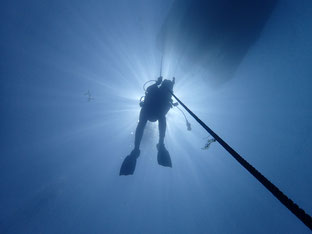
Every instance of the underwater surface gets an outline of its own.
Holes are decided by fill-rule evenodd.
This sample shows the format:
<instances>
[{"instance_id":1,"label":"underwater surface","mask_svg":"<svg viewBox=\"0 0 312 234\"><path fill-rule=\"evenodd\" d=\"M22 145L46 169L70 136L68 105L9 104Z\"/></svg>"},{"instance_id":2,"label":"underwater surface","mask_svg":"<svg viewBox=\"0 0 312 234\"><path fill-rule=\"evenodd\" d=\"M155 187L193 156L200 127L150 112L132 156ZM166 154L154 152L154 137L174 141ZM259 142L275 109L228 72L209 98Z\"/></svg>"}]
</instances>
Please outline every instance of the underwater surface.
<instances>
[{"instance_id":1,"label":"underwater surface","mask_svg":"<svg viewBox=\"0 0 312 234\"><path fill-rule=\"evenodd\" d=\"M176 78L174 92L185 104L234 149L308 213L312 215L312 67L312 2L308 0L254 1L258 8L244 0L228 7L234 1L226 0L218 1L112 0L69 1L19 0L1 2L0 15L0 104L1 108L0 155L0 233L237 233L310 233L309 229L228 154L218 142L213 142L208 149L203 150L210 136L190 115L184 112L193 130L188 132L183 114L176 108L172 108L167 115L166 147L171 155L172 169L157 164L158 122L148 122L143 137L141 148L134 175L119 176L120 165L133 148L134 135L140 112L139 99L144 95L143 84L150 80L157 80L161 72L164 79Z\"/></svg>"}]
</instances>

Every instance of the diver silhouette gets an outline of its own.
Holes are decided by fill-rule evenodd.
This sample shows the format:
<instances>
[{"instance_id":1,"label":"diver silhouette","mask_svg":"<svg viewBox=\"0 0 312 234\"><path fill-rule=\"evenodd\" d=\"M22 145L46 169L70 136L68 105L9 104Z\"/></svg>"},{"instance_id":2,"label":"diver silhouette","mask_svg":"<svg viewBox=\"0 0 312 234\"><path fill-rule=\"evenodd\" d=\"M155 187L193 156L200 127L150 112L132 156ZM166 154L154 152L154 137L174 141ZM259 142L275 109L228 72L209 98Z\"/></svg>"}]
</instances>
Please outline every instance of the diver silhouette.
<instances>
[{"instance_id":1,"label":"diver silhouette","mask_svg":"<svg viewBox=\"0 0 312 234\"><path fill-rule=\"evenodd\" d=\"M143 134L147 121L153 122L158 121L159 135L159 142L157 145L158 154L157 155L158 164L167 167L172 167L170 155L166 148L165 149L164 141L166 130L166 115L172 107L177 105L177 103L173 103L171 94L169 91L173 92L173 87L175 83L175 77L172 81L170 80L166 80L162 81L162 77L160 76L157 81L146 89L144 101L140 102L141 109L139 117L139 121L136 130L135 135L134 148L130 154L125 159L120 169L120 175L130 175L134 173L136 164L136 161L140 154L140 145L142 138Z\"/></svg>"}]
</instances>

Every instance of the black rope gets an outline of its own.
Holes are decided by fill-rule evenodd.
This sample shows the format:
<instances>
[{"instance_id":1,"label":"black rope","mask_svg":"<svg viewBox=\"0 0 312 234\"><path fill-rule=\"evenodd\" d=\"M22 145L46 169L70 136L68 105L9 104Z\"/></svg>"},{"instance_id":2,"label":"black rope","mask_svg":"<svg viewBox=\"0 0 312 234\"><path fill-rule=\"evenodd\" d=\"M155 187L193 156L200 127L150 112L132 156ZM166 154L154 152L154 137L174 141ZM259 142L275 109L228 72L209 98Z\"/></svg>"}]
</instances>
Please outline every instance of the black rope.
<instances>
[{"instance_id":1,"label":"black rope","mask_svg":"<svg viewBox=\"0 0 312 234\"><path fill-rule=\"evenodd\" d=\"M271 182L249 163L233 149L224 141L212 130L201 120L181 101L174 95L172 91L168 90L174 97L202 127L228 151L246 170L250 173L263 185L285 206L311 230L312 230L312 217L308 214L282 192Z\"/></svg>"}]
</instances>

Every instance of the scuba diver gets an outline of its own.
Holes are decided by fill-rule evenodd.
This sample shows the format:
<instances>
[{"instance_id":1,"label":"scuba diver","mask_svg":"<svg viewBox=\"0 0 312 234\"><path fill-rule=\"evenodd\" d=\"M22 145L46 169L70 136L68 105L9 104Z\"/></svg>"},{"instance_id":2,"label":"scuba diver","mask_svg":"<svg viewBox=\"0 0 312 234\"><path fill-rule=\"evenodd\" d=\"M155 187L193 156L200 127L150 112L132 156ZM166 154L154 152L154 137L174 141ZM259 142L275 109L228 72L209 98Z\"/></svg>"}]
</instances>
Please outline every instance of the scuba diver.
<instances>
[{"instance_id":1,"label":"scuba diver","mask_svg":"<svg viewBox=\"0 0 312 234\"><path fill-rule=\"evenodd\" d=\"M162 81L162 77L160 76L155 83L147 88L145 93L144 102L141 97L140 103L141 109L139 117L139 121L136 129L135 136L134 148L130 154L125 159L120 169L120 175L132 175L134 172L136 164L136 161L140 154L140 145L142 138L143 134L147 121L153 122L158 121L159 135L159 142L157 145L158 154L157 155L158 164L167 167L172 167L170 155L166 148L165 149L164 141L166 130L166 115L171 108L178 105L178 103L173 103L172 98L171 92L173 92L173 87L175 83L175 77L172 81L170 80L166 80Z\"/></svg>"}]
</instances>

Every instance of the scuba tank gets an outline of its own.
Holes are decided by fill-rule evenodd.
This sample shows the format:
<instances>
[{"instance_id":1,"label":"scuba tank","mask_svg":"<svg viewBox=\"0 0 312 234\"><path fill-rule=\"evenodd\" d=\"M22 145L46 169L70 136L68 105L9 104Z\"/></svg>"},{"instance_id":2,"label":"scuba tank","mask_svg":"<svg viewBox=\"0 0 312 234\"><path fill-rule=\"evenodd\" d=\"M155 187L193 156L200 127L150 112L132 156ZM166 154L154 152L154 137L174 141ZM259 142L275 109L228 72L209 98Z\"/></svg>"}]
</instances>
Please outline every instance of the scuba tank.
<instances>
[{"instance_id":1,"label":"scuba tank","mask_svg":"<svg viewBox=\"0 0 312 234\"><path fill-rule=\"evenodd\" d=\"M162 80L162 79L161 75L157 80L150 80L144 83L143 88L143 89L145 92L145 96L141 96L139 103L139 104L141 108L143 107L145 102L151 100L149 99L153 99L154 94L155 95L156 90L156 86L155 88L151 87L152 85L150 87L146 88L146 85L151 82L156 82L154 83L158 86L160 85L170 89L172 91L175 83L175 79L174 76L172 80L166 80L168 79ZM170 96L171 98L171 95Z\"/></svg>"},{"instance_id":2,"label":"scuba tank","mask_svg":"<svg viewBox=\"0 0 312 234\"><path fill-rule=\"evenodd\" d=\"M141 108L143 107L145 103L153 102L153 95L155 94L153 89L147 90L150 88L146 88L146 85L151 82L155 82L155 84L160 85L160 84L165 87L172 91L175 83L175 77L171 80L164 79L166 80L162 81L162 77L161 76L157 79L159 80L150 80L144 83L143 88L143 89L145 92L145 96L141 96L140 101L139 99L139 104ZM185 114L177 105L177 104L170 103L171 107L176 107L183 115L185 120L186 126L188 131L191 131L191 125L187 118ZM171 100L171 96L170 94L170 98Z\"/></svg>"}]
</instances>

